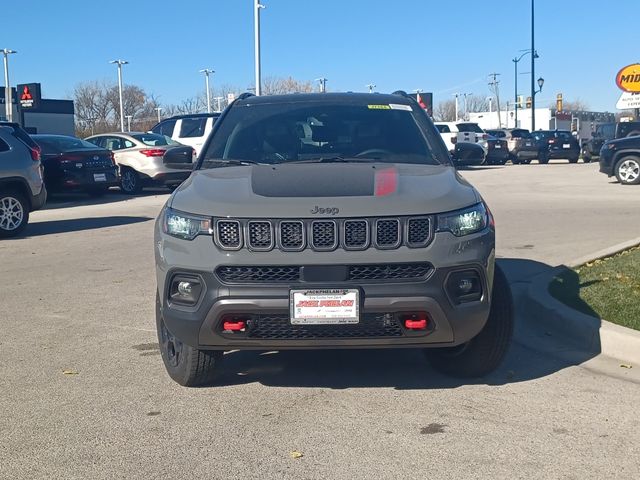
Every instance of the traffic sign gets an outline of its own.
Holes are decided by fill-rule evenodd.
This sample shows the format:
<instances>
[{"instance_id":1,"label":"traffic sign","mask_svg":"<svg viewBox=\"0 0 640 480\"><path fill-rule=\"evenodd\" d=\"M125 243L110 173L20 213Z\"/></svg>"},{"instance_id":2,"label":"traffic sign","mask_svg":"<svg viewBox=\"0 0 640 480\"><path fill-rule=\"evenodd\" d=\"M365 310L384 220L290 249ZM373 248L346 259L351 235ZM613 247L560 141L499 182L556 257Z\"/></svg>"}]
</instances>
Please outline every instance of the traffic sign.
<instances>
[{"instance_id":1,"label":"traffic sign","mask_svg":"<svg viewBox=\"0 0 640 480\"><path fill-rule=\"evenodd\" d=\"M640 108L640 93L623 92L621 96L616 105L616 108L622 110Z\"/></svg>"}]
</instances>

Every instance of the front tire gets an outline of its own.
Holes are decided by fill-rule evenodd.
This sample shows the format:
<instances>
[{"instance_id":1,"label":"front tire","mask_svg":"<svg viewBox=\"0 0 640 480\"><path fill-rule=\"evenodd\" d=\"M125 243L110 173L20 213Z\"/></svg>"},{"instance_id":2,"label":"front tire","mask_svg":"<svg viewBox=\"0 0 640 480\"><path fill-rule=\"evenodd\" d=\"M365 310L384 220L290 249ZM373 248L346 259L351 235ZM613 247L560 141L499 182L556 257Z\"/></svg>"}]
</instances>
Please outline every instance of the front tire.
<instances>
[{"instance_id":1,"label":"front tire","mask_svg":"<svg viewBox=\"0 0 640 480\"><path fill-rule=\"evenodd\" d=\"M513 304L509 285L504 274L500 268L496 265L492 294L491 308L487 322L482 331L475 337L465 344L456 347L425 349L425 353L429 361L435 370L448 375L461 378L476 378L489 374L498 367L508 350L513 332L514 322Z\"/></svg>"},{"instance_id":2,"label":"front tire","mask_svg":"<svg viewBox=\"0 0 640 480\"><path fill-rule=\"evenodd\" d=\"M214 382L220 371L223 355L223 351L205 351L199 350L186 344L169 332L163 320L159 298L156 294L156 323L159 346L163 362L170 377L181 386L194 387L210 385Z\"/></svg>"},{"instance_id":3,"label":"front tire","mask_svg":"<svg viewBox=\"0 0 640 480\"><path fill-rule=\"evenodd\" d=\"M624 185L635 185L640 184L640 157L636 156L625 156L616 163L615 170L615 175L619 182Z\"/></svg>"},{"instance_id":4,"label":"front tire","mask_svg":"<svg viewBox=\"0 0 640 480\"><path fill-rule=\"evenodd\" d=\"M29 205L24 196L20 192L14 191L8 191L0 193L0 238L8 238L17 236L26 228L29 218Z\"/></svg>"}]
</instances>

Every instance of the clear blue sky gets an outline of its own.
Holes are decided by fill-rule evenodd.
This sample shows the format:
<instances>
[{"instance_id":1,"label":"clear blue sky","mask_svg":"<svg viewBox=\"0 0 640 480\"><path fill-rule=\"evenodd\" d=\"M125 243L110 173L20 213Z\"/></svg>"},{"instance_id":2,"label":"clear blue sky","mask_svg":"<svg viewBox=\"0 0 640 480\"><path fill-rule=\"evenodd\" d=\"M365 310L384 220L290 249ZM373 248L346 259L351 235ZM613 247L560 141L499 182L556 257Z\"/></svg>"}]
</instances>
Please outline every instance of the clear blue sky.
<instances>
[{"instance_id":1,"label":"clear blue sky","mask_svg":"<svg viewBox=\"0 0 640 480\"><path fill-rule=\"evenodd\" d=\"M381 92L420 89L435 92L435 104L457 91L488 95L487 74L500 72L502 98L513 98L513 57L530 45L530 0L460 0L453 2L414 0L263 0L262 21L263 76L287 76L310 81L324 75L331 90L364 91L366 83L373 82ZM4 20L0 34L0 46L20 51L11 57L12 84L39 81L45 98L68 98L77 82L96 79L115 79L117 69L107 61L120 57L131 63L124 67L125 83L136 83L165 103L179 102L204 90L204 81L198 70L207 67L217 70L212 82L248 87L253 82L253 0L102 0L34 0L25 4L13 3L11 20ZM593 109L614 111L619 93L614 80L618 68L640 60L640 30L633 20L639 0L536 0L536 48L540 55L535 72L547 80L537 101L546 105L561 91L568 101L580 97ZM521 93L527 93L529 77L520 75ZM522 61L520 71L529 71L528 62Z\"/></svg>"}]
</instances>

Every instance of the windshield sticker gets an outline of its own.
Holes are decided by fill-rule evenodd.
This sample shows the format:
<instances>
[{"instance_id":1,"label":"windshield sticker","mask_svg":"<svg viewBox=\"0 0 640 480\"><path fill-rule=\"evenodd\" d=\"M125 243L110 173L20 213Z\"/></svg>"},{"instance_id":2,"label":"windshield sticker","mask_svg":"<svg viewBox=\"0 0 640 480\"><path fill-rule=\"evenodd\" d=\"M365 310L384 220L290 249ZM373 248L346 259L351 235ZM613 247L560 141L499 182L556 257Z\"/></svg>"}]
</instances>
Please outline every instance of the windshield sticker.
<instances>
[{"instance_id":1,"label":"windshield sticker","mask_svg":"<svg viewBox=\"0 0 640 480\"><path fill-rule=\"evenodd\" d=\"M398 110L411 111L413 111L412 110L411 106L402 104L389 104L390 109Z\"/></svg>"},{"instance_id":2,"label":"windshield sticker","mask_svg":"<svg viewBox=\"0 0 640 480\"><path fill-rule=\"evenodd\" d=\"M368 109L379 110L388 110L392 108L388 105L368 105Z\"/></svg>"}]
</instances>

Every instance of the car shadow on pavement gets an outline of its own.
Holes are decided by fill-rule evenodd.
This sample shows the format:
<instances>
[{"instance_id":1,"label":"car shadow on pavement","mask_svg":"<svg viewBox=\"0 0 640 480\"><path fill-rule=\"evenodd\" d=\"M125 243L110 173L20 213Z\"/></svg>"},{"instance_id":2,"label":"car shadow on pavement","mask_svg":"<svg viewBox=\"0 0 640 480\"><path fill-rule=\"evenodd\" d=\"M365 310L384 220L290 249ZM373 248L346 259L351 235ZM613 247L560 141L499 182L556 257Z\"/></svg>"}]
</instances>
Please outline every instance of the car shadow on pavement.
<instances>
[{"instance_id":1,"label":"car shadow on pavement","mask_svg":"<svg viewBox=\"0 0 640 480\"><path fill-rule=\"evenodd\" d=\"M224 373L217 383L221 385L233 385L257 382L268 386L291 387L316 387L337 389L358 388L430 389L455 388L465 385L491 385L496 386L527 381L544 377L588 361L599 353L599 348L587 351L573 343L571 338L549 329L548 323L536 321L537 317L528 312L529 306L522 296L532 277L551 270L551 266L530 260L514 259L500 259L499 263L511 284L516 314L514 338L505 359L499 368L486 377L473 379L456 379L437 373L428 363L422 351L415 349L370 349L348 350L276 351L269 352L235 351L224 354Z\"/></svg>"},{"instance_id":2,"label":"car shadow on pavement","mask_svg":"<svg viewBox=\"0 0 640 480\"><path fill-rule=\"evenodd\" d=\"M110 190L103 195L98 197L93 197L85 193L80 192L58 193L50 194L45 205L41 210L53 210L78 206L84 206L99 205L126 201L141 197L155 196L160 195L167 195L171 192L167 189L159 188L155 189L144 190L140 193L134 196L125 194L118 190Z\"/></svg>"},{"instance_id":3,"label":"car shadow on pavement","mask_svg":"<svg viewBox=\"0 0 640 480\"><path fill-rule=\"evenodd\" d=\"M23 238L35 237L47 235L81 231L111 227L134 224L154 220L150 217L128 216L112 216L108 217L101 217L79 218L60 220L44 221L29 224L23 235L7 240L19 240Z\"/></svg>"}]
</instances>

